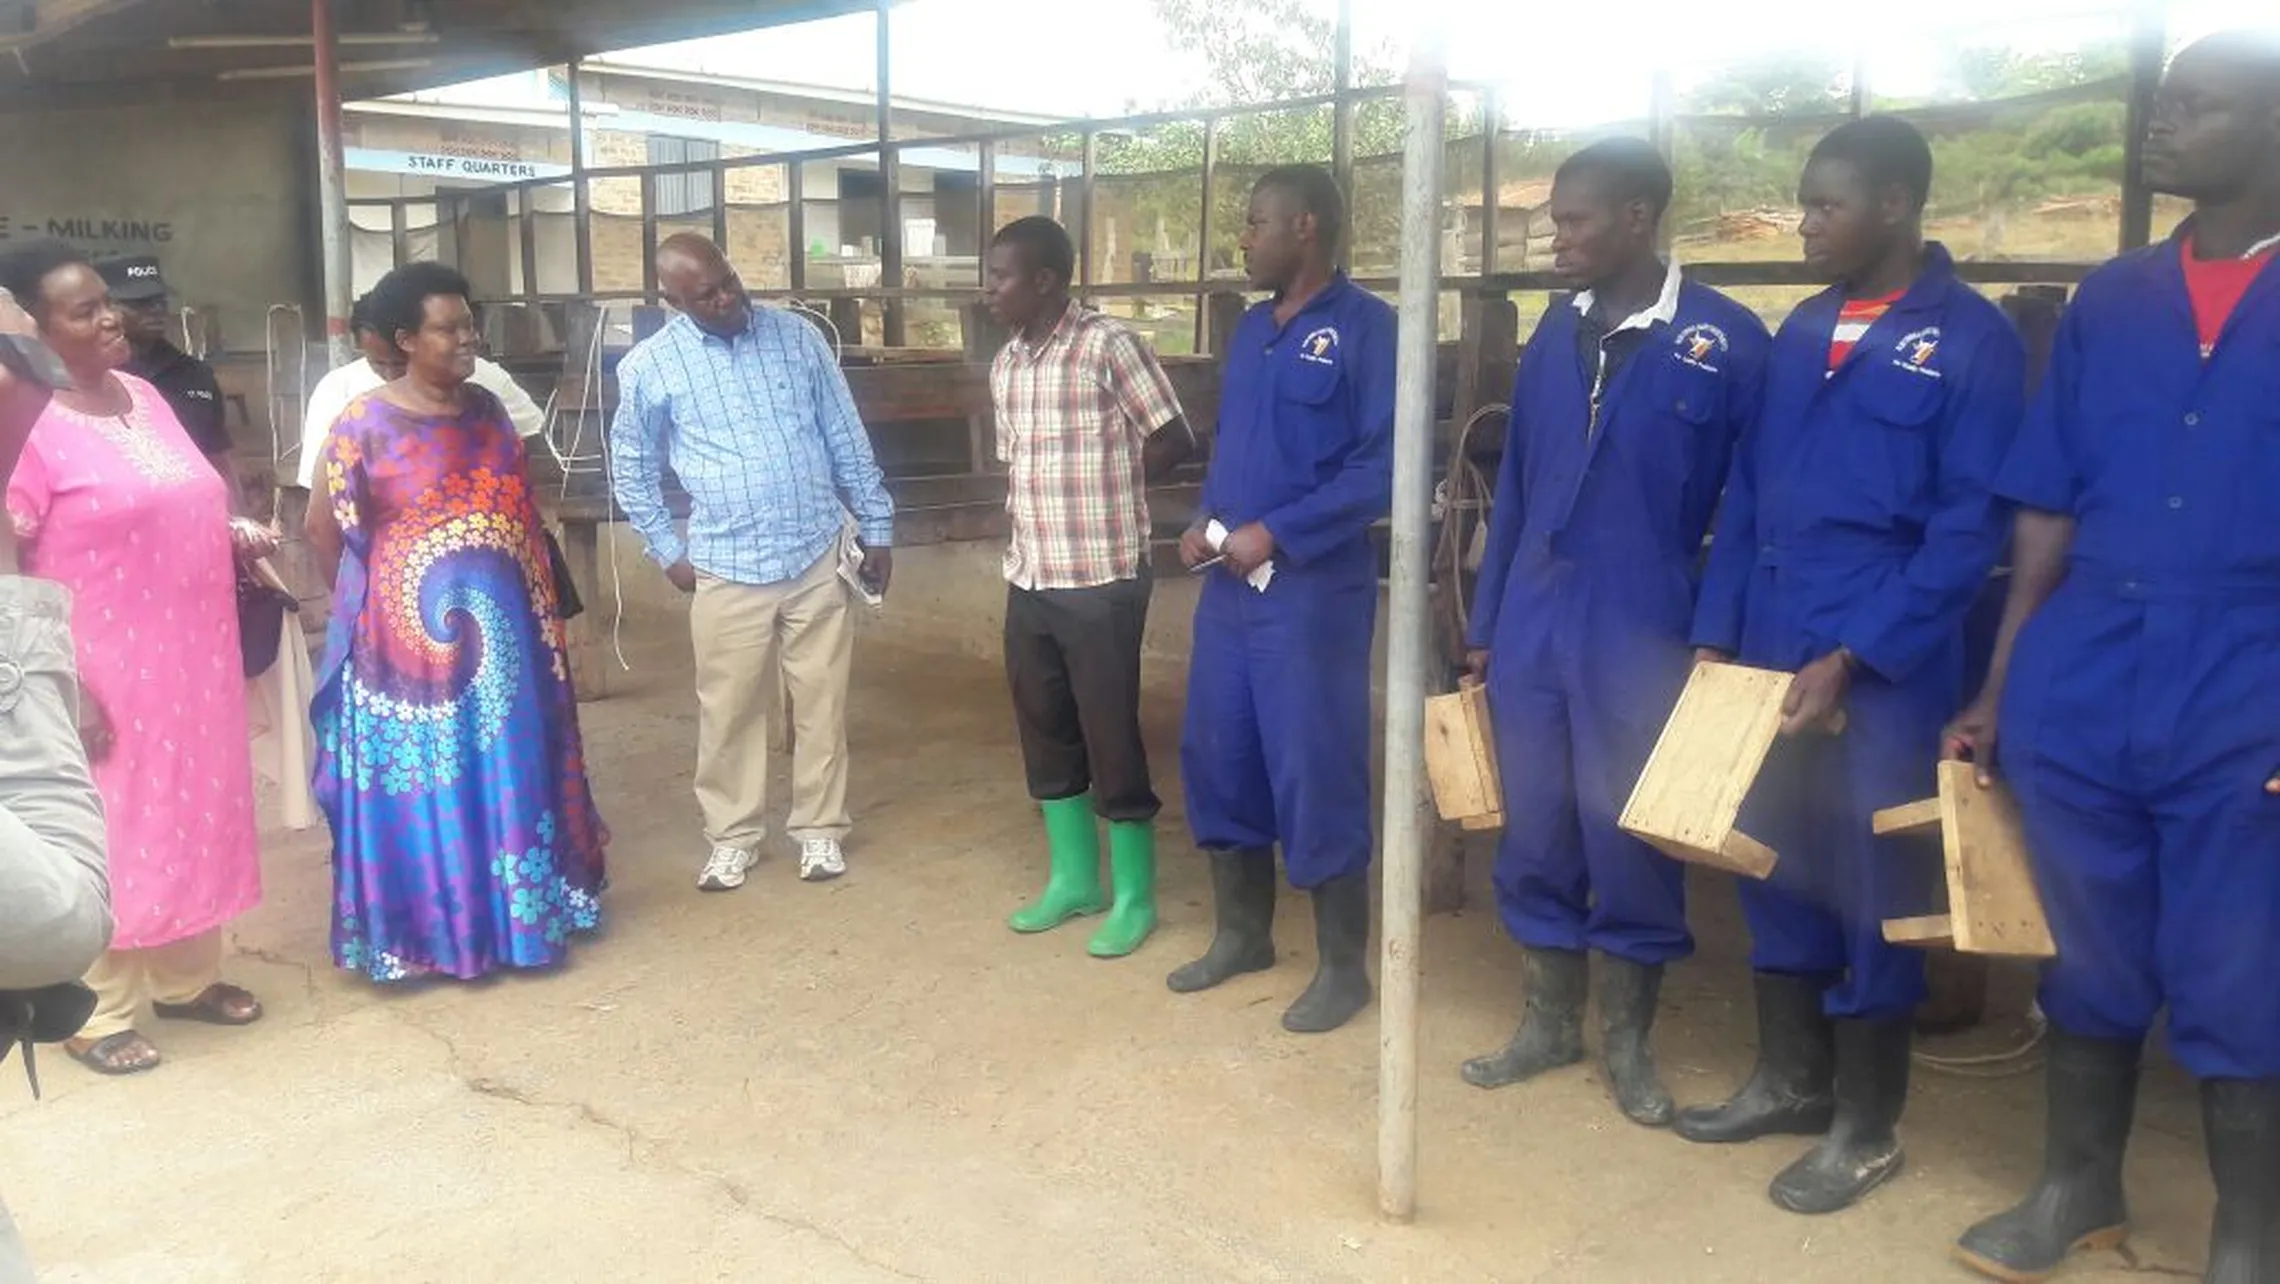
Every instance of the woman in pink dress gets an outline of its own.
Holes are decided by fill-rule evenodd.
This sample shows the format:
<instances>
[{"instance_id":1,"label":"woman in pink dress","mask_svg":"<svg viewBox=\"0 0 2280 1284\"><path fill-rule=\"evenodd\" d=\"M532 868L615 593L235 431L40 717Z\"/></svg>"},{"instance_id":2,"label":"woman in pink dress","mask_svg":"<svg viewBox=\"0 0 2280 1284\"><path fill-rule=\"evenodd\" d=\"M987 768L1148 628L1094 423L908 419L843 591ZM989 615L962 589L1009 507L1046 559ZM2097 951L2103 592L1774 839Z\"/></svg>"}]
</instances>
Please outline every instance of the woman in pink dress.
<instances>
[{"instance_id":1,"label":"woman in pink dress","mask_svg":"<svg viewBox=\"0 0 2280 1284\"><path fill-rule=\"evenodd\" d=\"M125 1074L156 1067L159 1053L133 1026L146 996L160 1018L243 1026L262 1014L254 995L220 980L221 927L259 901L257 842L235 593L235 557L257 551L232 530L227 489L153 387L116 369L130 353L103 280L83 255L61 242L37 240L0 255L0 284L16 295L71 374L77 390L57 393L34 428L5 498L25 573L62 584L74 595L75 648L82 687L82 732L106 815L116 931L111 949L86 976L99 1001L71 1054L103 1074Z\"/></svg>"}]
</instances>

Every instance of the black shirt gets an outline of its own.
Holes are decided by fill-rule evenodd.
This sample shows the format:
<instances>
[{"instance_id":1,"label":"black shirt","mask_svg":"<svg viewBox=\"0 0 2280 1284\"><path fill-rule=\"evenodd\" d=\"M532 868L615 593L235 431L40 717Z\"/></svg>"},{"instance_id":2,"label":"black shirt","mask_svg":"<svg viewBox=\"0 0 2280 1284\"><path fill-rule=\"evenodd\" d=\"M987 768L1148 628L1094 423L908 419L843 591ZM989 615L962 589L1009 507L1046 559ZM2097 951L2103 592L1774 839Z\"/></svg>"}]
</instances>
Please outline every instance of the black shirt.
<instances>
[{"instance_id":1,"label":"black shirt","mask_svg":"<svg viewBox=\"0 0 2280 1284\"><path fill-rule=\"evenodd\" d=\"M209 456L226 453L233 447L225 422L225 407L213 369L205 362L187 354L162 340L149 354L137 352L126 365L126 371L150 382L160 391L199 450Z\"/></svg>"},{"instance_id":2,"label":"black shirt","mask_svg":"<svg viewBox=\"0 0 2280 1284\"><path fill-rule=\"evenodd\" d=\"M1593 307L1585 313L1577 329L1577 356L1583 377L1590 388L1590 420L1585 432L1595 434L1605 393L1621 369L1644 345L1649 333L1647 327L1609 328L1622 323L1607 318L1599 301L1595 299ZM1557 306L1573 306L1571 301Z\"/></svg>"},{"instance_id":3,"label":"black shirt","mask_svg":"<svg viewBox=\"0 0 2280 1284\"><path fill-rule=\"evenodd\" d=\"M1578 359L1585 379L1599 388L1611 382L1622 367L1644 344L1649 335L1646 327L1611 330L1622 319L1610 320L1596 299L1593 308L1584 315L1577 329Z\"/></svg>"}]
</instances>

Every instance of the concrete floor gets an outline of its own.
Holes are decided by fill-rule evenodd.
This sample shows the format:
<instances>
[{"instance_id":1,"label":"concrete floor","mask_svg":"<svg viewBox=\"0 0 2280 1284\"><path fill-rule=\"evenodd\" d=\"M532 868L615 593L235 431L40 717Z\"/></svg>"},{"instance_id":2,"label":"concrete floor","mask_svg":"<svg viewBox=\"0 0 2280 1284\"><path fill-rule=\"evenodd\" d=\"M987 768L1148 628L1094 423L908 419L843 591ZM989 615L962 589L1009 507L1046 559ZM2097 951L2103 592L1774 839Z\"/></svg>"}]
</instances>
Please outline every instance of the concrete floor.
<instances>
[{"instance_id":1,"label":"concrete floor","mask_svg":"<svg viewBox=\"0 0 2280 1284\"><path fill-rule=\"evenodd\" d=\"M107 1082L51 1054L45 1102L32 1103L12 1063L0 1072L0 1181L49 1280L213 1281L1917 1281L1966 1278L1943 1259L1952 1234L2022 1191L2039 1161L2039 1075L1984 1079L1921 1070L1908 1124L1909 1169L1862 1209L1815 1221L1775 1211L1761 1193L1799 1143L1707 1150L1623 1123L1589 1068L1490 1094L1462 1084L1456 1063L1503 1040L1515 1015L1516 955L1488 912L1428 921L1419 1217L1408 1227L1375 1217L1376 1012L1327 1038L1286 1036L1276 1020L1313 965L1304 903L1284 898L1281 967L1198 997L1171 996L1161 978L1208 938L1208 887L1174 804L1167 815L1163 930L1137 957L1109 964L1084 957L1082 929L1017 939L1000 922L1040 878L1039 846L994 665L868 638L859 659L853 728L858 825L845 880L807 887L778 848L737 895L699 896L691 884L701 853L687 788L693 739L684 640L664 627L634 639L637 672L584 713L595 783L616 835L608 932L561 973L385 993L331 970L326 956L327 854L322 833L269 835L267 904L236 926L230 975L264 994L271 1017L250 1030L156 1029L169 1063L151 1077ZM2069 1280L2198 1274L2209 1204L2191 1087L2167 1068L2151 1076L2131 1160L2137 1255L2086 1261ZM1717 1098L1746 1073L1752 1050L1741 932L1730 887L1701 879L1696 906L1704 948L1668 984L1660 1053L1681 1101ZM1167 797L1175 800L1177 697L1164 692L1152 711ZM2004 1021L1939 1047L1952 1056L2001 1050L2018 1032Z\"/></svg>"}]
</instances>

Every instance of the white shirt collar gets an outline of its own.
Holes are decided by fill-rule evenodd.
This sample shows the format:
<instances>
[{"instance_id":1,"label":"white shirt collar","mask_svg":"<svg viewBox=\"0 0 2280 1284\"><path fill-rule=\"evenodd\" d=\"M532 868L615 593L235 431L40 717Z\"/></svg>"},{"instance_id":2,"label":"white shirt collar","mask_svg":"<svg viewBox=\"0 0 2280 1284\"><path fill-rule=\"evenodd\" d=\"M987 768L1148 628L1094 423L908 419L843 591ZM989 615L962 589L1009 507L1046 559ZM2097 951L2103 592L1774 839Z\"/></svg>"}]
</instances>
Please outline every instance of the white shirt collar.
<instances>
[{"instance_id":1,"label":"white shirt collar","mask_svg":"<svg viewBox=\"0 0 2280 1284\"><path fill-rule=\"evenodd\" d=\"M1649 308L1632 315L1610 329L1610 334L1630 329L1644 329L1655 323L1670 324L1677 315L1683 274L1674 259L1667 266L1663 285L1657 301ZM1571 304L1579 313L1588 315L1595 302L1595 291L1585 290L1574 296Z\"/></svg>"}]
</instances>

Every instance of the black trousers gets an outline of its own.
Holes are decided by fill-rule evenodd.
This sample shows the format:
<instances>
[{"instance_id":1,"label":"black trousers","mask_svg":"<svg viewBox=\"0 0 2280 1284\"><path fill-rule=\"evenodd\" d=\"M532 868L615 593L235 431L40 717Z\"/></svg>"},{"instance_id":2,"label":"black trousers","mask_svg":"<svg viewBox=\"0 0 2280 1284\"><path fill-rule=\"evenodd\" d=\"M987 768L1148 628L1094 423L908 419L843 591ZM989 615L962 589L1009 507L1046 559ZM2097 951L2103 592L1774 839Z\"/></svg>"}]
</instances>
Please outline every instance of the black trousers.
<instances>
[{"instance_id":1,"label":"black trousers","mask_svg":"<svg viewBox=\"0 0 2280 1284\"><path fill-rule=\"evenodd\" d=\"M1153 787L1139 720L1141 649L1153 577L1144 569L1137 578L1085 589L1032 591L1009 586L1004 631L1005 656L1030 793L1041 802L1093 792L1095 812L1112 821L1151 820L1161 808Z\"/></svg>"}]
</instances>

